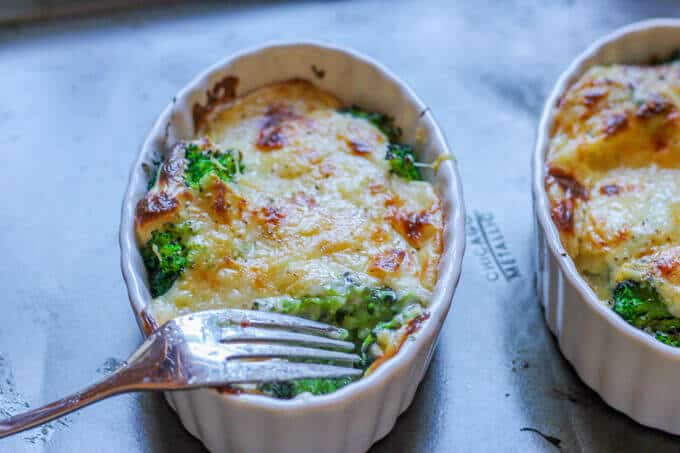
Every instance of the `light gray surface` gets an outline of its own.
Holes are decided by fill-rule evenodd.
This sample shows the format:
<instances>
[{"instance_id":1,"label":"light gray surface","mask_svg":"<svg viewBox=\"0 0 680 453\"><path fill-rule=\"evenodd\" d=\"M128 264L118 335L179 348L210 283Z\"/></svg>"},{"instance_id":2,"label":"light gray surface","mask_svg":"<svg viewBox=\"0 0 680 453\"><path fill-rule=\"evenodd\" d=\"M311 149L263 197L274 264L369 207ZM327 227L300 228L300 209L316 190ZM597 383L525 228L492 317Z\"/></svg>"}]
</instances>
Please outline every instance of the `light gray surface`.
<instances>
[{"instance_id":1,"label":"light gray surface","mask_svg":"<svg viewBox=\"0 0 680 453\"><path fill-rule=\"evenodd\" d=\"M129 167L148 128L176 91L198 71L233 51L271 39L312 38L348 45L377 58L411 84L439 120L459 160L471 226L462 279L430 369L411 408L400 419L394 432L376 446L374 451L557 451L538 434L520 430L528 426L560 439L563 451L678 451L679 439L638 425L604 405L577 377L561 356L545 326L533 289L529 162L535 127L543 99L561 70L592 40L619 26L648 17L679 15L677 2L620 0L544 2L441 2L249 3L243 6L200 6L126 12L114 16L0 29L0 193L4 194L0 209L0 285L4 290L0 320L0 415L59 397L101 376L133 350L141 338L131 312L118 266L117 229L120 205ZM182 429L176 417L159 395L125 395L83 410L46 428L0 441L0 452L202 452L200 444ZM488 253L487 238L505 265L506 280Z\"/></svg>"}]
</instances>

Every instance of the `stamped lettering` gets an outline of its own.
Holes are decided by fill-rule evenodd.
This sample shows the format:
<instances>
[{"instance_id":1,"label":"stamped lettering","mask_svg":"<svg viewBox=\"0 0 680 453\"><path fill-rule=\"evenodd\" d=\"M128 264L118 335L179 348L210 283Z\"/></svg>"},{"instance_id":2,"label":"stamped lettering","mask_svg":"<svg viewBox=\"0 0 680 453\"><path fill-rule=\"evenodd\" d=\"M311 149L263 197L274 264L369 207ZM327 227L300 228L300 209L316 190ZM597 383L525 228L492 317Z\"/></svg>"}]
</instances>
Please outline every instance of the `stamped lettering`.
<instances>
[{"instance_id":1,"label":"stamped lettering","mask_svg":"<svg viewBox=\"0 0 680 453\"><path fill-rule=\"evenodd\" d=\"M504 237L492 213L483 213L476 210L471 216L467 216L466 223L467 236L469 245L473 254L477 256L488 281L495 281L501 279L508 281L521 277L520 269L516 260L511 253Z\"/></svg>"}]
</instances>

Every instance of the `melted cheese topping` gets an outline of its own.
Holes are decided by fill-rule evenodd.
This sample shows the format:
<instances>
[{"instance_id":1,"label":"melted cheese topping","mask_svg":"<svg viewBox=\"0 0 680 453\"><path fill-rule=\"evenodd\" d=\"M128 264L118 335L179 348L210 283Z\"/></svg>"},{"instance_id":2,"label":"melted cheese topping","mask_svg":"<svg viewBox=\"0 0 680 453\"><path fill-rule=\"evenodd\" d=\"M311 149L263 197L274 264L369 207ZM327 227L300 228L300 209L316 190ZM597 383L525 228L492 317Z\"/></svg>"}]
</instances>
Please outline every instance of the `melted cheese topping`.
<instances>
[{"instance_id":1,"label":"melted cheese topping","mask_svg":"<svg viewBox=\"0 0 680 453\"><path fill-rule=\"evenodd\" d=\"M615 283L631 278L639 280L654 277L673 315L680 315L680 293L674 283L669 283L669 273L658 271L658 262L672 260L670 256L680 256L680 249L672 245L680 242L680 64L643 67L613 65L592 68L568 90L560 101L552 128L547 163L546 189L550 200L553 219L560 230L562 242L581 272L602 299L609 300Z\"/></svg>"},{"instance_id":2,"label":"melted cheese topping","mask_svg":"<svg viewBox=\"0 0 680 453\"><path fill-rule=\"evenodd\" d=\"M167 293L153 300L152 311L161 323L184 312L225 307L251 308L254 300L269 297L315 295L339 280L348 272L361 283L370 286L390 286L400 294L412 294L424 302L428 301L435 283L442 244L442 215L438 198L430 184L422 181L407 181L390 173L385 157L388 141L385 135L366 120L339 113L340 101L305 81L292 81L264 87L233 101L212 114L201 133L219 148L240 150L245 170L231 183L214 178L199 192L183 187L179 192L173 185L178 205L148 219L139 210L137 231L140 242L148 238L151 230L166 221L190 221L195 233L191 240L198 250L193 266L186 270ZM160 178L147 199L164 192L167 179ZM175 166L181 169L183 163L179 160Z\"/></svg>"}]
</instances>

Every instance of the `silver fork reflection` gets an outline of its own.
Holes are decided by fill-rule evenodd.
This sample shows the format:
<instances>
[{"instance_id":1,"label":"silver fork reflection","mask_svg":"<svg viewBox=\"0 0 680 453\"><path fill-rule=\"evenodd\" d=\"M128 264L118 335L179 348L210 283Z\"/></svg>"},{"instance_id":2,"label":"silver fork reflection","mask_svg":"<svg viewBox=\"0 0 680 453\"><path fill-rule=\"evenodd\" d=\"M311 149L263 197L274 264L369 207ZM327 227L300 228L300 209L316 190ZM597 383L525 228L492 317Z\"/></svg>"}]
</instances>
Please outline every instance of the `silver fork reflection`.
<instances>
[{"instance_id":1,"label":"silver fork reflection","mask_svg":"<svg viewBox=\"0 0 680 453\"><path fill-rule=\"evenodd\" d=\"M331 378L361 375L362 371L351 366L361 359L353 352L354 344L342 340L348 332L334 326L285 315L245 310L226 309L201 312L182 316L170 321L151 334L131 357L125 365L103 380L60 400L0 421L0 438L34 427L95 402L120 393L135 391L161 391L220 386L232 384L273 382L307 378Z\"/></svg>"}]
</instances>

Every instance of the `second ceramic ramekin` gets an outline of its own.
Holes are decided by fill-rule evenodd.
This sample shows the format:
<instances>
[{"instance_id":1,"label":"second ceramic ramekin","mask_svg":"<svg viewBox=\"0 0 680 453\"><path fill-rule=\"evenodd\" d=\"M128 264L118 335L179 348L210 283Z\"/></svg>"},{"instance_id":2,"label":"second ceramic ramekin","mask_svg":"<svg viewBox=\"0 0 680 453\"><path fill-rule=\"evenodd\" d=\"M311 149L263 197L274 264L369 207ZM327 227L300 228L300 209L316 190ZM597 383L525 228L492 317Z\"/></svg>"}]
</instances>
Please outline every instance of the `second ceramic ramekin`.
<instances>
[{"instance_id":1,"label":"second ceramic ramekin","mask_svg":"<svg viewBox=\"0 0 680 453\"><path fill-rule=\"evenodd\" d=\"M638 23L625 27L598 41L577 58L561 76L545 105L539 126L533 160L533 193L536 218L537 292L544 307L547 323L558 340L560 349L584 382L600 394L607 403L640 423L680 435L680 394L677 390L680 380L680 350L664 345L645 333L629 325L600 301L577 271L572 260L562 246L558 232L550 217L549 204L544 188L545 158L548 148L549 132L558 99L586 70L595 65L620 63L625 64L646 64L657 58L667 56L680 47L680 20L657 19Z\"/></svg>"}]
</instances>

